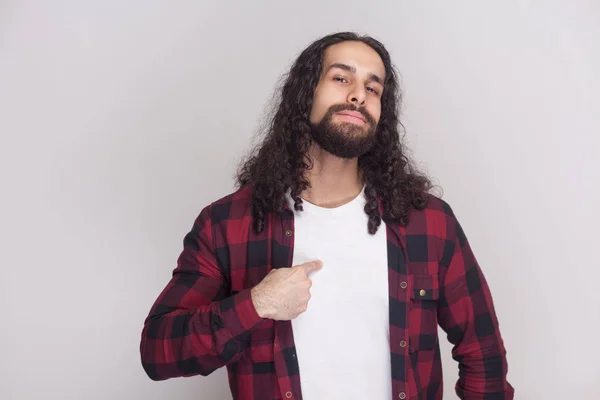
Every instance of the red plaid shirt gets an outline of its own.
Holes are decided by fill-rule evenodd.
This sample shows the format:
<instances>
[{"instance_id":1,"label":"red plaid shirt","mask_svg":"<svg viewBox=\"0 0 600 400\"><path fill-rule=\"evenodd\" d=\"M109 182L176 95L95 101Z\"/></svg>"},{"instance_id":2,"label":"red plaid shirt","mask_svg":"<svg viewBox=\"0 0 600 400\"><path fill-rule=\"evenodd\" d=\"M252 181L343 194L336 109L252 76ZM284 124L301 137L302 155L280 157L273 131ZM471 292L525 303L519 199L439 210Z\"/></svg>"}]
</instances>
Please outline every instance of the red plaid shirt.
<instances>
[{"instance_id":1,"label":"red plaid shirt","mask_svg":"<svg viewBox=\"0 0 600 400\"><path fill-rule=\"evenodd\" d=\"M251 203L252 187L247 186L203 209L184 240L184 247L170 281L157 299L145 321L140 345L142 364L149 377L154 380L196 375L207 375L226 365L232 397L238 400L302 399L297 355L290 321L277 321L259 318L251 300L250 288L259 283L271 269L291 266L294 240L294 218L291 209L268 214L265 230L259 235L252 230ZM472 400L513 399L514 390L506 380L507 366L505 351L488 286L460 226L448 204L431 195L426 210L412 212L407 227L384 223L379 229L386 229L388 262L392 399L442 399L442 373L437 328L441 325L453 345L453 358L459 362L459 378L455 389L460 398Z\"/></svg>"}]
</instances>

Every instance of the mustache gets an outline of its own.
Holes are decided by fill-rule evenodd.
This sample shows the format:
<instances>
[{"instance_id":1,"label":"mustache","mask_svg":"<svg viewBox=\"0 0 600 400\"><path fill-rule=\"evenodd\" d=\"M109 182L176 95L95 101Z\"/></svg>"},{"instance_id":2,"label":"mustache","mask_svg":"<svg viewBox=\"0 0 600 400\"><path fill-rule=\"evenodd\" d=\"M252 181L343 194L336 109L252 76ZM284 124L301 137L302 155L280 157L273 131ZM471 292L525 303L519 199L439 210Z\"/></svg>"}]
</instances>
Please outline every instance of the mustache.
<instances>
[{"instance_id":1,"label":"mustache","mask_svg":"<svg viewBox=\"0 0 600 400\"><path fill-rule=\"evenodd\" d=\"M359 112L365 119L370 125L374 125L375 121L373 117L363 108L348 104L337 104L330 107L327 113L330 116L336 113L343 111L350 111Z\"/></svg>"}]
</instances>

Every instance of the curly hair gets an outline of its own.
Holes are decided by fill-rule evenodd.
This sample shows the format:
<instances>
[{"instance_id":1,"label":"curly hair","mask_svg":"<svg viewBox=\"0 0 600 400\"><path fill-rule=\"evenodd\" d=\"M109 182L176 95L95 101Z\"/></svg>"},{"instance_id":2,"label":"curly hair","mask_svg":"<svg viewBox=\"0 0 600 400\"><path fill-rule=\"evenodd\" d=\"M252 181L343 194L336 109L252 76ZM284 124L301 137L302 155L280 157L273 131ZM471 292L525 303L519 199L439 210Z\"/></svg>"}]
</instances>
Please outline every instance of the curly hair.
<instances>
[{"instance_id":1,"label":"curly hair","mask_svg":"<svg viewBox=\"0 0 600 400\"><path fill-rule=\"evenodd\" d=\"M253 226L256 232L264 231L266 214L273 211L281 212L285 207L289 190L296 211L302 211L302 199L298 196L311 185L305 177L305 171L313 167L307 153L312 143L310 117L314 91L320 79L325 50L330 46L345 41L355 41L364 43L374 49L382 59L385 69L384 89L381 100L381 116L375 133L376 141L369 151L358 157L358 166L362 172L366 202L364 210L368 217L368 232L374 235L382 221L408 224L411 209L422 210L426 205L427 193L432 187L429 178L416 170L402 146L399 134L399 107L402 97L390 56L384 45L374 38L350 32L340 32L323 37L308 46L294 62L288 74L283 77L283 83L273 115L268 121L263 139L240 164L236 177L238 187L253 184L252 204ZM382 216L378 207L381 200Z\"/></svg>"}]
</instances>

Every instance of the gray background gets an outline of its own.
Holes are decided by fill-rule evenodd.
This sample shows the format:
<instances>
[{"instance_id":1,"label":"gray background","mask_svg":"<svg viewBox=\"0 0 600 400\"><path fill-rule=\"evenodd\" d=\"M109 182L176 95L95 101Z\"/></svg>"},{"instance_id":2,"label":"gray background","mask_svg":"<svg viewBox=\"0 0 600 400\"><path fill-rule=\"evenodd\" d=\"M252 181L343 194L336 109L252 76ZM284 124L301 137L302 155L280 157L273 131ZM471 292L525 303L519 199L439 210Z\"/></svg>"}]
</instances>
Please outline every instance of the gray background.
<instances>
[{"instance_id":1,"label":"gray background","mask_svg":"<svg viewBox=\"0 0 600 400\"><path fill-rule=\"evenodd\" d=\"M185 234L204 205L234 189L232 177L240 156L247 150L277 82L301 49L322 35L339 30L354 30L375 36L386 44L401 75L405 96L403 120L415 159L445 190L444 197L457 212L492 288L510 363L509 378L521 399L600 399L600 352L597 342L600 314L597 309L600 170L597 155L600 138L599 30L600 13L597 1L301 1L210 2L206 1L0 1L0 297L0 399L229 399L224 369L209 376L154 383L143 374L138 349L142 323L150 306L170 277ZM444 342L445 392L451 399L458 370Z\"/></svg>"}]
</instances>

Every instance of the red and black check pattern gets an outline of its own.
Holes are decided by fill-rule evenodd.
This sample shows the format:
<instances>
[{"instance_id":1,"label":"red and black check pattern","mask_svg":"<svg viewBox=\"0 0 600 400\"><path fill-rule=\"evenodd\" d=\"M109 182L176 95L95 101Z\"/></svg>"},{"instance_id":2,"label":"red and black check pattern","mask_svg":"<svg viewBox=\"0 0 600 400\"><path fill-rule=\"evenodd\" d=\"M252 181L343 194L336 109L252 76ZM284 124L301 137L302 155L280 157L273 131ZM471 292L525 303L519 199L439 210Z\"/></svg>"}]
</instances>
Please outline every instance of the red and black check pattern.
<instances>
[{"instance_id":1,"label":"red and black check pattern","mask_svg":"<svg viewBox=\"0 0 600 400\"><path fill-rule=\"evenodd\" d=\"M170 281L159 296L145 321L140 346L143 368L152 380L162 380L174 377L206 375L223 366L227 368L232 397L238 400L302 399L297 358L290 321L274 321L258 317L249 292L272 268L284 268L292 265L294 230L293 212L289 209L268 215L265 231L257 235L252 229L251 206L252 187L248 186L204 208L184 239L184 247ZM442 373L437 327L441 326L454 346L452 356L459 364L459 378L455 390L462 400L513 400L514 390L506 380L507 368L505 352L489 288L461 227L448 204L432 195L425 210L413 212L408 227L385 223L388 244L390 336L392 399L436 400L442 398Z\"/></svg>"}]
</instances>

